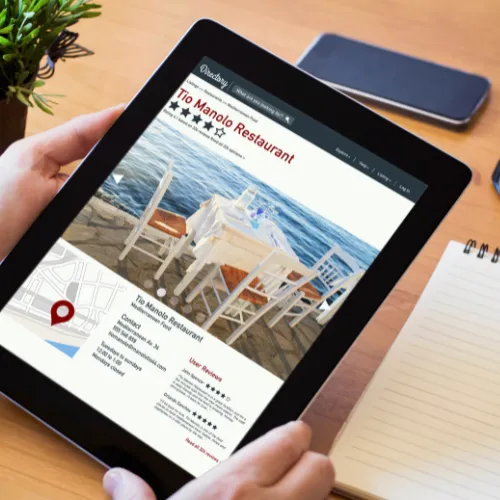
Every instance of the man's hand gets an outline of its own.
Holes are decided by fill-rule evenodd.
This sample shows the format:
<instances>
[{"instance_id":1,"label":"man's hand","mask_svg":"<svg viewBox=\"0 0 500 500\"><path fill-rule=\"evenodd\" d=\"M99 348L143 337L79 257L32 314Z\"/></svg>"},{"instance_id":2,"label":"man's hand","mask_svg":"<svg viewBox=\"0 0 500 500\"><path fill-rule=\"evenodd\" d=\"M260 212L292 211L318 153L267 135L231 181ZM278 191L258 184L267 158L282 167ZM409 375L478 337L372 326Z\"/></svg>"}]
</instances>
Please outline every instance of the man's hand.
<instances>
[{"instance_id":1,"label":"man's hand","mask_svg":"<svg viewBox=\"0 0 500 500\"><path fill-rule=\"evenodd\" d=\"M48 131L19 141L10 146L0 158L0 261L5 257L52 199L68 177L60 172L61 167L84 157L115 121L125 107L121 105L100 112L79 117Z\"/></svg>"},{"instance_id":2,"label":"man's hand","mask_svg":"<svg viewBox=\"0 0 500 500\"><path fill-rule=\"evenodd\" d=\"M334 474L333 467L328 457L309 451L311 432L308 426L301 422L293 422L277 428L242 449L225 462L217 466L201 477L189 483L170 498L170 500L324 500L333 486ZM105 475L103 483L105 489L113 500L156 500L154 494L147 484L138 477L123 469L112 469Z\"/></svg>"}]
</instances>

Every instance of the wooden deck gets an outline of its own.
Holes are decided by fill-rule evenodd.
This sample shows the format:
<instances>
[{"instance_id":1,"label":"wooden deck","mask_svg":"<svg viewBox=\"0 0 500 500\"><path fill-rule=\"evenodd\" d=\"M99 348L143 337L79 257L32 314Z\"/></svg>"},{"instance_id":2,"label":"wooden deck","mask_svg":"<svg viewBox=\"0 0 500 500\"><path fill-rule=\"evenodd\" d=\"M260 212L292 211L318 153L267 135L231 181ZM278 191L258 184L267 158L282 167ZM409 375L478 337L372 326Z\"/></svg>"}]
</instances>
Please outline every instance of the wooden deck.
<instances>
[{"instance_id":1,"label":"wooden deck","mask_svg":"<svg viewBox=\"0 0 500 500\"><path fill-rule=\"evenodd\" d=\"M138 251L132 250L122 262L117 259L124 246L124 241L137 219L121 210L98 198L94 197L63 235L66 240L101 263L198 325L202 325L207 316L202 300L198 297L190 304L185 303L185 297L205 274L201 273L180 297L176 297L173 293L174 288L181 280L194 258L187 254L172 263L160 279L156 281L153 277L159 265L156 261ZM269 328L266 321L276 313L273 309L269 315L256 323L231 346L247 357L282 379L287 377L322 330L313 317L308 317L292 329L285 320L280 321L274 328ZM237 325L220 318L210 329L210 333L224 342ZM141 245L153 253L159 249L152 244L144 240ZM162 298L156 295L157 289L164 289L167 293Z\"/></svg>"}]
</instances>

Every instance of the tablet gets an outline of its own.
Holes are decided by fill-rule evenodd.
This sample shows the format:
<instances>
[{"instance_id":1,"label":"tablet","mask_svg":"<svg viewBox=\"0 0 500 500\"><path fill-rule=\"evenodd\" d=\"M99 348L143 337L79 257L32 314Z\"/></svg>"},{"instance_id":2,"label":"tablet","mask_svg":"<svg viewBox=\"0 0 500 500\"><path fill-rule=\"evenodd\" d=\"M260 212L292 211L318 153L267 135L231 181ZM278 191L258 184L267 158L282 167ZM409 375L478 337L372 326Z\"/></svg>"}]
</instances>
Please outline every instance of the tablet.
<instances>
[{"instance_id":1,"label":"tablet","mask_svg":"<svg viewBox=\"0 0 500 500\"><path fill-rule=\"evenodd\" d=\"M407 267L467 185L471 175L468 167L215 22L204 20L194 25L125 110L121 117L87 157L0 267L0 391L105 465L127 467L148 480L162 497L224 460L239 447L277 425L299 417Z\"/></svg>"}]
</instances>

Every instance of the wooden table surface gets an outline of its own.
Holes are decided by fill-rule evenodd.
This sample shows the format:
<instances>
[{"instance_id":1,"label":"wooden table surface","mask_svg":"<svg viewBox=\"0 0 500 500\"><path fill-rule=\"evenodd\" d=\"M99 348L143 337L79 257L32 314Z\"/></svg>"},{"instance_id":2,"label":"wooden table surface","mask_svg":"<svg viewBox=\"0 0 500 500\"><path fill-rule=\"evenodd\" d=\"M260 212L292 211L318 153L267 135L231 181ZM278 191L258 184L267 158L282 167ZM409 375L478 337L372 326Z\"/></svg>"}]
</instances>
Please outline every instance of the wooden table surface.
<instances>
[{"instance_id":1,"label":"wooden table surface","mask_svg":"<svg viewBox=\"0 0 500 500\"><path fill-rule=\"evenodd\" d=\"M49 128L79 114L94 111L130 99L190 25L199 17L216 19L293 63L319 32L334 32L490 77L493 88L487 107L475 124L467 132L457 133L384 111L385 115L468 164L474 171L473 183L371 322L308 412L307 420L314 428L315 449L326 450L411 311L449 239L466 240L470 237L500 245L500 200L490 183L490 174L500 155L500 96L497 86L500 82L500 2L496 0L388 0L383 2L370 0L272 0L241 3L233 0L103 0L103 17L82 22L76 29L81 35L80 43L97 52L95 56L84 59L58 63L55 76L47 85L48 92L65 94L53 118L36 111L30 111L28 129L30 134ZM6 401L0 399L0 496L5 499L40 500L105 499L100 484L103 468Z\"/></svg>"}]
</instances>

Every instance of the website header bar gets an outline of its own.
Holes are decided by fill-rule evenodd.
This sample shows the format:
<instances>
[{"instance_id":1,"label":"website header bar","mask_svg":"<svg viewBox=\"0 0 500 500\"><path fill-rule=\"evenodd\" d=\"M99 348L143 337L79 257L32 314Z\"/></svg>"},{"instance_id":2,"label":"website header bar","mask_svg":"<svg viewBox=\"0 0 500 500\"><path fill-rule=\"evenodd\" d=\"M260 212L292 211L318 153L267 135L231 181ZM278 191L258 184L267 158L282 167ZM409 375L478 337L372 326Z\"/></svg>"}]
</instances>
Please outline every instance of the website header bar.
<instances>
[{"instance_id":1,"label":"website header bar","mask_svg":"<svg viewBox=\"0 0 500 500\"><path fill-rule=\"evenodd\" d=\"M274 121L341 160L349 165L411 201L416 202L427 188L424 183L345 137L265 91L209 58L204 57L192 73L208 83Z\"/></svg>"}]
</instances>

